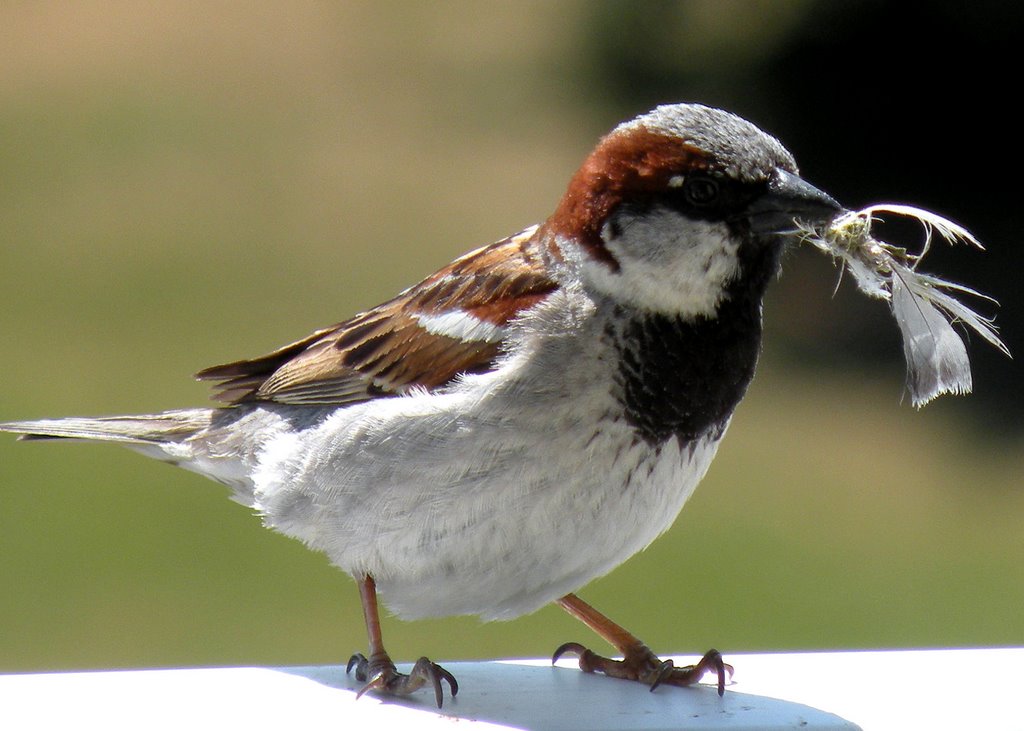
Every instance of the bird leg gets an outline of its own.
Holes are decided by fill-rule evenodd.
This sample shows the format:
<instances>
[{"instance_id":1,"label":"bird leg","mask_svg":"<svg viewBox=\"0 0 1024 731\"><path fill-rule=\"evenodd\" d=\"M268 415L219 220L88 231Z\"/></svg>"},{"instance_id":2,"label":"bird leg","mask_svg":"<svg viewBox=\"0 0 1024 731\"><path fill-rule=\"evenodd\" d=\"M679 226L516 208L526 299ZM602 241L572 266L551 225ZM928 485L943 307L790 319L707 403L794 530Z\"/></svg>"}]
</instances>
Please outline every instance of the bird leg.
<instances>
[{"instance_id":1,"label":"bird leg","mask_svg":"<svg viewBox=\"0 0 1024 731\"><path fill-rule=\"evenodd\" d=\"M457 695L458 683L452 674L426 657L421 657L408 675L400 673L384 648L382 638L374 577L366 574L358 583L369 643L369 658L359 653L354 654L348 661L346 672L351 672L354 667L356 679L367 684L357 692L357 698L371 690L398 695L409 695L428 683L433 687L437 707L441 708L443 704L443 694L442 679L448 683L453 697Z\"/></svg>"},{"instance_id":2,"label":"bird leg","mask_svg":"<svg viewBox=\"0 0 1024 731\"><path fill-rule=\"evenodd\" d=\"M724 662L720 653L712 648L696 664L676 668L672 660L662 661L641 641L622 627L612 621L573 594L568 594L555 602L563 609L589 627L623 654L624 660L614 660L600 656L578 643L569 642L562 645L553 653L552 664L564 654L571 653L579 656L579 667L586 672L600 672L612 677L634 680L647 684L652 691L660 685L688 686L699 682L707 672L717 673L719 696L724 694L727 673L731 678L733 667Z\"/></svg>"}]
</instances>

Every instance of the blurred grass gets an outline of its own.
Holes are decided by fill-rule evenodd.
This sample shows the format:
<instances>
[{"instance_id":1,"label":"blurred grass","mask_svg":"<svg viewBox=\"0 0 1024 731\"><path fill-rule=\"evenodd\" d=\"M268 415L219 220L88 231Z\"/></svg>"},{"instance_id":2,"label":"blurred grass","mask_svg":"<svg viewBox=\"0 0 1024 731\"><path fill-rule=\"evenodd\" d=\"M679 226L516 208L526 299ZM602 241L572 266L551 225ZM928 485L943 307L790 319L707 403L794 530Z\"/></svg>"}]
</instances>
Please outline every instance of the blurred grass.
<instances>
[{"instance_id":1,"label":"blurred grass","mask_svg":"<svg viewBox=\"0 0 1024 731\"><path fill-rule=\"evenodd\" d=\"M577 82L585 71L572 37L552 29L578 25L584 3L536 3L501 9L446 2L422 7L401 3L237 7L170 4L155 9L119 3L9 4L0 7L0 282L0 418L146 411L205 402L206 389L188 379L201 366L261 353L390 296L461 252L545 217L595 138L615 122ZM1020 444L993 446L961 429L955 404L940 403L919 413L899 404L899 375L807 373L786 364L770 351L706 482L671 531L646 551L582 594L663 651L1018 644L1024 639ZM4 438L0 450L0 669L337 662L365 644L357 595L348 579L297 543L264 530L217 485L110 447L20 444ZM483 625L469 618L386 625L389 646L397 657L544 656L566 639L591 641L583 627L551 608L509 624Z\"/></svg>"}]
</instances>

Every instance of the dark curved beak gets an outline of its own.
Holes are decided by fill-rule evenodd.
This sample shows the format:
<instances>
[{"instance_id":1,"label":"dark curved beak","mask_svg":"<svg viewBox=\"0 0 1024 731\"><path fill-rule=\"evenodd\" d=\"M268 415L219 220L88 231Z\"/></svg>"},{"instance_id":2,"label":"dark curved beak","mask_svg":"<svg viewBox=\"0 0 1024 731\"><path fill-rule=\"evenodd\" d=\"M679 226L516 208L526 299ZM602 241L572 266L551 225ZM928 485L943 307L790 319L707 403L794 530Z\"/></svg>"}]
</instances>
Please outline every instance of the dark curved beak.
<instances>
[{"instance_id":1,"label":"dark curved beak","mask_svg":"<svg viewBox=\"0 0 1024 731\"><path fill-rule=\"evenodd\" d=\"M794 232L800 223L817 227L828 223L837 215L844 210L836 200L792 173L777 168L768 182L768 190L749 205L746 212L752 231L761 234L782 234Z\"/></svg>"}]
</instances>

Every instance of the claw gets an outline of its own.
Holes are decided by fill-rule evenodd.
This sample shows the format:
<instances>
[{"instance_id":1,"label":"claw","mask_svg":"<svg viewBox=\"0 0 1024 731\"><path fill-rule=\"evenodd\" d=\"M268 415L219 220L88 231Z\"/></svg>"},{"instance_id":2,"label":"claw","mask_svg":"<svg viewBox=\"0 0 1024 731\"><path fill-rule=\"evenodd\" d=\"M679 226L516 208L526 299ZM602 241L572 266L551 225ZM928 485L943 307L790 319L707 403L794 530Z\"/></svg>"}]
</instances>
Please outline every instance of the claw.
<instances>
[{"instance_id":1,"label":"claw","mask_svg":"<svg viewBox=\"0 0 1024 731\"><path fill-rule=\"evenodd\" d=\"M714 649L709 649L697 664L680 668L680 672L695 676L698 681L708 670L716 673L718 682L717 686L719 696L724 695L727 673L730 680L734 672L733 666L725 662L721 653Z\"/></svg>"},{"instance_id":2,"label":"claw","mask_svg":"<svg viewBox=\"0 0 1024 731\"><path fill-rule=\"evenodd\" d=\"M653 681L650 686L649 691L652 692L671 676L675 668L672 660L668 660L661 663L657 671Z\"/></svg>"},{"instance_id":3,"label":"claw","mask_svg":"<svg viewBox=\"0 0 1024 731\"><path fill-rule=\"evenodd\" d=\"M417 687L428 681L433 687L438 708L442 708L443 700L443 691L442 680L448 681L453 699L458 694L458 684L454 676L448 671L425 657L421 657L415 665L406 682Z\"/></svg>"},{"instance_id":4,"label":"claw","mask_svg":"<svg viewBox=\"0 0 1024 731\"><path fill-rule=\"evenodd\" d=\"M714 649L710 650L695 664L679 668L670 660L662 661L644 645L639 643L628 650L623 660L614 660L600 656L579 643L567 642L557 648L552 658L553 665L565 654L572 653L579 657L579 668L585 672L600 672L612 677L638 681L649 685L651 692L663 684L681 686L695 685L707 672L715 672L717 676L717 689L720 696L724 694L727 674L731 678L733 671L732 666L724 662L721 653Z\"/></svg>"},{"instance_id":5,"label":"claw","mask_svg":"<svg viewBox=\"0 0 1024 731\"><path fill-rule=\"evenodd\" d=\"M447 681L453 698L458 694L458 683L451 673L425 657L421 657L408 675L400 673L387 655L369 660L360 653L356 653L349 660L346 667L347 674L355 669L355 679L368 682L355 694L357 699L367 692L372 690L397 695L409 695L428 683L432 686L437 707L442 709L444 696L442 681Z\"/></svg>"},{"instance_id":6,"label":"claw","mask_svg":"<svg viewBox=\"0 0 1024 731\"><path fill-rule=\"evenodd\" d=\"M355 676L358 681L367 681L366 672L368 662L367 658L360 653L355 653L350 658L346 666L346 674L349 674L355 666L356 671Z\"/></svg>"},{"instance_id":7,"label":"claw","mask_svg":"<svg viewBox=\"0 0 1024 731\"><path fill-rule=\"evenodd\" d=\"M585 653L590 652L589 650L580 644L575 642L566 642L557 648L553 654L551 662L553 666L565 653L569 652L573 653L582 658Z\"/></svg>"}]
</instances>

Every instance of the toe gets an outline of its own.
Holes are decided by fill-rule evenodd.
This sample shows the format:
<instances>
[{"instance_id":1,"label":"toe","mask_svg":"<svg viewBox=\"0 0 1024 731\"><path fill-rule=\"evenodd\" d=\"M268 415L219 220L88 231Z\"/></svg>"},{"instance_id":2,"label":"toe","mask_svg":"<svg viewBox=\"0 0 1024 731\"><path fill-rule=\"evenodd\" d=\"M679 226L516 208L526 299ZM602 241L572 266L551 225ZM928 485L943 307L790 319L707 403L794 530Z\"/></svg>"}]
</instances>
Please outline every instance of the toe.
<instances>
[{"instance_id":1,"label":"toe","mask_svg":"<svg viewBox=\"0 0 1024 731\"><path fill-rule=\"evenodd\" d=\"M402 696L409 695L428 684L433 688L435 701L439 709L443 706L444 693L443 683L447 681L453 698L458 694L458 684L454 676L448 671L425 657L421 657L408 675L399 672L389 658L378 658L374 661L370 661L362 655L357 653L351 657L347 665L346 672L350 672L354 669L356 678L366 683L356 694L357 699L370 691Z\"/></svg>"},{"instance_id":2,"label":"toe","mask_svg":"<svg viewBox=\"0 0 1024 731\"><path fill-rule=\"evenodd\" d=\"M368 659L360 653L355 653L350 658L346 667L346 674L351 673L354 667L356 679L362 682L367 681L368 677L367 669L368 667Z\"/></svg>"},{"instance_id":3,"label":"toe","mask_svg":"<svg viewBox=\"0 0 1024 731\"><path fill-rule=\"evenodd\" d=\"M397 691L404 693L411 692L428 682L433 688L437 707L442 709L444 696L442 681L447 681L453 698L458 694L458 684L453 675L442 667L425 657L420 657L409 676L403 678L402 685L407 686L408 690Z\"/></svg>"}]
</instances>

